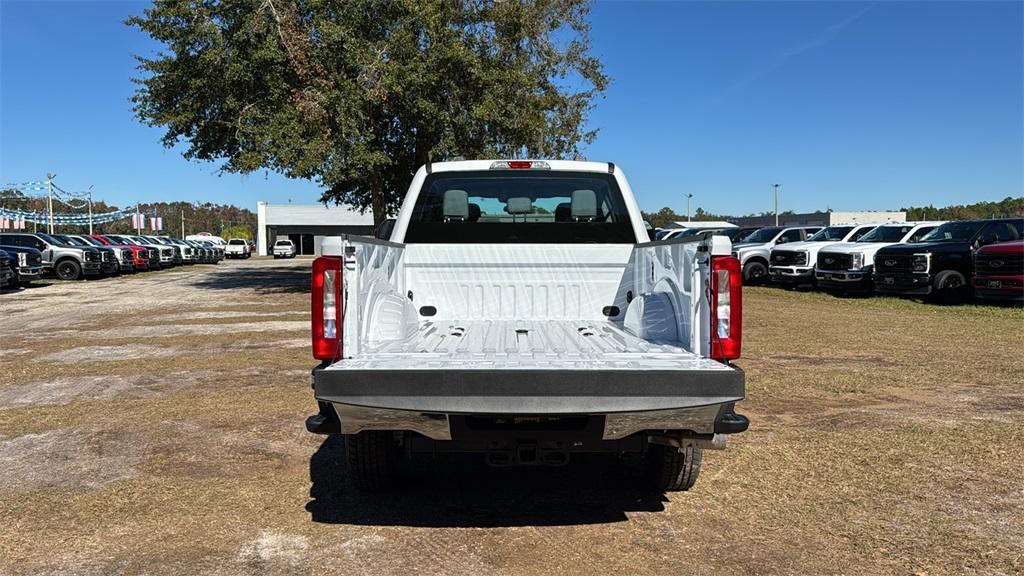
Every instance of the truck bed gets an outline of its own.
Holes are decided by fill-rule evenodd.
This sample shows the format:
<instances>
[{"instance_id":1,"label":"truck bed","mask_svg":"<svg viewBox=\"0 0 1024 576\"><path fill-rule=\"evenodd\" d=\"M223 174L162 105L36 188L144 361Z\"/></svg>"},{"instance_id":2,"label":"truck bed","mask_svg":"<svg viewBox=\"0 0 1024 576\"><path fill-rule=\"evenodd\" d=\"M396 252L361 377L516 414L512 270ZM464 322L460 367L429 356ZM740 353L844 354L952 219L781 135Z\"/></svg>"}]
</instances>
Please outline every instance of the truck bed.
<instances>
[{"instance_id":1,"label":"truck bed","mask_svg":"<svg viewBox=\"0 0 1024 576\"><path fill-rule=\"evenodd\" d=\"M414 337L363 348L358 357L338 361L332 368L341 370L476 369L514 369L518 370L569 369L593 371L610 369L631 370L730 370L729 366L698 356L674 343L658 343L636 338L611 321L577 320L483 320L461 321L421 321Z\"/></svg>"}]
</instances>

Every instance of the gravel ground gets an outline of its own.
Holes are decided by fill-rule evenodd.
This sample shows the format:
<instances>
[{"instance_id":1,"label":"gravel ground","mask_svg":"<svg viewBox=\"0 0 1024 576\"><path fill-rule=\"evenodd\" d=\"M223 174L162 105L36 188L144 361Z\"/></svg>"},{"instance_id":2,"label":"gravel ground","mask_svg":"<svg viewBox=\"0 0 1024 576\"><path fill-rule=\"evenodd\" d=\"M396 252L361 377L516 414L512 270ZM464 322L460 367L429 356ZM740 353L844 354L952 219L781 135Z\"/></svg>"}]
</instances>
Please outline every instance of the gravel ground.
<instances>
[{"instance_id":1,"label":"gravel ground","mask_svg":"<svg viewBox=\"0 0 1024 576\"><path fill-rule=\"evenodd\" d=\"M666 495L636 490L627 472L604 459L581 460L561 469L491 470L475 459L443 459L422 465L406 491L374 496L354 492L346 479L339 441L307 434L302 422L313 408L308 382L308 259L286 262L252 259L97 281L58 283L0 294L0 574L553 574L1020 574L1024 569L1024 310L1004 307L942 307L889 298L839 299L822 294L755 288L745 294L745 358L749 398L740 406L754 424L723 452L706 452L702 476L692 492Z\"/></svg>"}]
</instances>

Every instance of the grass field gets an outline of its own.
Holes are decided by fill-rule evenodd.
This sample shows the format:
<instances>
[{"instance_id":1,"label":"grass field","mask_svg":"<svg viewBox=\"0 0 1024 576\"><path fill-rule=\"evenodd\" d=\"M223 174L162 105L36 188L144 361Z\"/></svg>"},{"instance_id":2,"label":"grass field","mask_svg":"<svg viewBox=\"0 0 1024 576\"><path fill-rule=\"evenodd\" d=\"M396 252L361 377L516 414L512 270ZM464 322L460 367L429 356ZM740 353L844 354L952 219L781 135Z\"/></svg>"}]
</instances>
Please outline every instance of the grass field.
<instances>
[{"instance_id":1,"label":"grass field","mask_svg":"<svg viewBox=\"0 0 1024 576\"><path fill-rule=\"evenodd\" d=\"M603 459L582 460L562 469L491 470L474 459L442 460L422 468L409 490L380 496L361 495L348 487L338 440L308 435L302 423L313 407L309 382L307 261L252 260L172 270L117 280L55 284L0 296L0 574L268 574L410 574L1021 574L1024 564L1024 309L989 306L942 307L893 298L840 299L817 293L753 287L745 292L744 353L748 399L738 407L753 423L722 452L706 452L702 474L693 492L664 495L636 490L627 475Z\"/></svg>"}]
</instances>

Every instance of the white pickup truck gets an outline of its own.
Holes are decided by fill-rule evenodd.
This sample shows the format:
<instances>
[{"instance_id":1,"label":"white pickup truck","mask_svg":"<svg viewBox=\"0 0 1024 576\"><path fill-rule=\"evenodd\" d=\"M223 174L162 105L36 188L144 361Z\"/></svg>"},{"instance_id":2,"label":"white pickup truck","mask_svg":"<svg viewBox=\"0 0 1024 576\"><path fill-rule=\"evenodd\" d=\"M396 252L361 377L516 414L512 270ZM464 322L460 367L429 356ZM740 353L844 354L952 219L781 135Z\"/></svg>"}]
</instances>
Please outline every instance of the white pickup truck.
<instances>
[{"instance_id":1,"label":"white pickup truck","mask_svg":"<svg viewBox=\"0 0 1024 576\"><path fill-rule=\"evenodd\" d=\"M795 285L804 284L815 284L815 263L819 251L836 243L845 243L854 242L877 227L878 223L858 225L837 225L823 228L804 241L789 243L771 249L769 259L769 274L773 282Z\"/></svg>"},{"instance_id":2,"label":"white pickup truck","mask_svg":"<svg viewBox=\"0 0 1024 576\"><path fill-rule=\"evenodd\" d=\"M249 258L251 255L251 250L247 241L240 238L230 238L224 248L226 258Z\"/></svg>"},{"instance_id":3,"label":"white pickup truck","mask_svg":"<svg viewBox=\"0 0 1024 576\"><path fill-rule=\"evenodd\" d=\"M871 291L873 287L872 275L875 255L880 249L897 244L918 242L931 231L945 222L911 222L883 224L855 241L842 244L834 244L824 247L819 254L815 267L815 276L819 287L827 290L839 292L852 292Z\"/></svg>"},{"instance_id":4,"label":"white pickup truck","mask_svg":"<svg viewBox=\"0 0 1024 576\"><path fill-rule=\"evenodd\" d=\"M394 485L397 463L417 453L478 452L492 466L567 464L572 453L600 452L644 457L647 485L665 491L691 488L699 472L702 448L724 448L727 434L745 431L750 422L733 408L744 396L744 373L730 361L739 357L741 340L741 273L727 237L692 236L651 243L623 171L609 163L573 161L486 161L437 162L420 168L414 176L389 241L353 236L326 238L312 268L312 341L314 357L323 361L311 374L319 412L305 421L309 432L344 434L350 478L359 489L374 490Z\"/></svg>"}]
</instances>

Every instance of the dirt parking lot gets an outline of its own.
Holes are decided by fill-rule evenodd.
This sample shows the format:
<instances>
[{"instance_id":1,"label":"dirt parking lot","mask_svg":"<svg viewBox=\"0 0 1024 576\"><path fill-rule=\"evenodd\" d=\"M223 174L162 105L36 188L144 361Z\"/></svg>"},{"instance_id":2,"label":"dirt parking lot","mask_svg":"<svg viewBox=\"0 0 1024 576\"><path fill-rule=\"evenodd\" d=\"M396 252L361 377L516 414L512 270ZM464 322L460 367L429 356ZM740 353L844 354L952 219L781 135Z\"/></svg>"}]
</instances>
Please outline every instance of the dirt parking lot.
<instances>
[{"instance_id":1,"label":"dirt parking lot","mask_svg":"<svg viewBox=\"0 0 1024 576\"><path fill-rule=\"evenodd\" d=\"M346 480L339 441L306 434L302 421L312 410L308 337L308 261L252 260L178 269L122 279L56 284L0 295L0 574L380 574L1021 574L1024 566L1024 313L1020 308L972 306L942 307L888 298L840 299L821 294L754 287L745 293L745 351L749 399L741 405L754 424L723 452L706 452L701 476L693 492L663 495L636 490L627 475L602 460L581 461L562 469L489 470L476 460L445 460L423 467L406 492L374 496L355 493Z\"/></svg>"}]
</instances>

